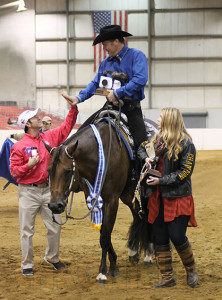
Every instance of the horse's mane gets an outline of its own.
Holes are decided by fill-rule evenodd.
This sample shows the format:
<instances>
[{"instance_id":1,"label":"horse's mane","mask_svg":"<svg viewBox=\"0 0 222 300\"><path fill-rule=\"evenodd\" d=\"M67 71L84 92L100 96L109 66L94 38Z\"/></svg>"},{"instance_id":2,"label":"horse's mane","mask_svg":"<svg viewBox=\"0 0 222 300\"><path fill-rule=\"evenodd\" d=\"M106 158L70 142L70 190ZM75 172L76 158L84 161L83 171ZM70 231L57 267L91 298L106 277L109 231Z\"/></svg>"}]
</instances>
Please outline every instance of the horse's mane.
<instances>
[{"instance_id":1,"label":"horse's mane","mask_svg":"<svg viewBox=\"0 0 222 300\"><path fill-rule=\"evenodd\" d=\"M59 157L61 152L62 145L60 146L59 146L55 156L55 160L54 158L51 174L52 178L56 177L55 176L56 167L58 162Z\"/></svg>"},{"instance_id":2,"label":"horse's mane","mask_svg":"<svg viewBox=\"0 0 222 300\"><path fill-rule=\"evenodd\" d=\"M63 145L66 145L73 141L73 140L85 131L88 126L81 128L75 133L70 137L62 144L57 148L57 150L53 163L51 175L53 179L54 178L56 170L56 168L59 158L61 151Z\"/></svg>"},{"instance_id":3,"label":"horse's mane","mask_svg":"<svg viewBox=\"0 0 222 300\"><path fill-rule=\"evenodd\" d=\"M67 145L68 144L77 137L85 131L88 127L89 126L86 126L82 128L81 126L78 130L78 131L68 138L61 146L63 145Z\"/></svg>"}]
</instances>

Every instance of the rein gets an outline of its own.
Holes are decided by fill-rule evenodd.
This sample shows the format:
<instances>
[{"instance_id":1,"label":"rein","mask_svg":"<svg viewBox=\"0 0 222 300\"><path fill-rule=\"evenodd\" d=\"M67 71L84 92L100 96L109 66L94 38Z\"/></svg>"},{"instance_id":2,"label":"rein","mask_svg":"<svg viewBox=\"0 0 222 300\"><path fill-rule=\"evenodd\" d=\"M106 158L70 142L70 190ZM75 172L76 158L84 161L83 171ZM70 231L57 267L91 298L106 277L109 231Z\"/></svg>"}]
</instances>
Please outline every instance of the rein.
<instances>
[{"instance_id":1,"label":"rein","mask_svg":"<svg viewBox=\"0 0 222 300\"><path fill-rule=\"evenodd\" d=\"M52 216L53 222L54 222L61 226L62 225L64 225L68 220L69 219L78 220L82 220L89 216L93 210L97 203L99 196L101 193L104 183L108 169L109 165L111 151L112 137L112 132L109 110L107 110L108 119L109 133L109 145L108 150L107 161L104 173L104 176L102 181L101 186L94 202L93 205L86 215L82 216L84 217L78 217L80 218L70 216L72 205L73 201L74 193L73 191L72 193L69 210L67 214L67 205L65 210L66 214L66 218L65 221L61 223L57 222L53 213L52 211ZM67 204L68 202L68 198L71 191L71 188L74 181L75 171L75 164L74 157L69 154L66 145L65 149L65 152L67 156L71 159L72 159L72 164L73 168L72 171L72 175L69 187L68 193L66 199Z\"/></svg>"},{"instance_id":2,"label":"rein","mask_svg":"<svg viewBox=\"0 0 222 300\"><path fill-rule=\"evenodd\" d=\"M135 211L135 202L137 198L139 203L140 209L138 213L139 216L142 220L142 214L143 216L144 212L142 208L141 194L141 183L144 178L148 173L148 168L146 168L146 163L145 163L142 168L140 175L139 181L138 182L134 193L134 197L132 201L133 207Z\"/></svg>"}]
</instances>

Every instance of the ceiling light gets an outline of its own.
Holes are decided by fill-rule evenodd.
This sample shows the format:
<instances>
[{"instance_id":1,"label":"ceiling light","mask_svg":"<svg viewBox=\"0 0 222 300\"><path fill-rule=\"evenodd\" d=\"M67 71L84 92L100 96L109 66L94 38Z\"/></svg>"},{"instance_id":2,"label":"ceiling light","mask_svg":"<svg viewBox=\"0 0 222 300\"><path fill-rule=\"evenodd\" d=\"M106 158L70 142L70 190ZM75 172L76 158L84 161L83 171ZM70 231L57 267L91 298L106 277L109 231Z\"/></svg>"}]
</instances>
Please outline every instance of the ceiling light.
<instances>
[{"instance_id":1,"label":"ceiling light","mask_svg":"<svg viewBox=\"0 0 222 300\"><path fill-rule=\"evenodd\" d=\"M25 6L25 1L23 0L17 1L18 3L18 7L16 11L17 12L19 12L27 10L27 8Z\"/></svg>"},{"instance_id":2,"label":"ceiling light","mask_svg":"<svg viewBox=\"0 0 222 300\"><path fill-rule=\"evenodd\" d=\"M19 1L10 2L12 3L5 4L1 6L0 5L0 9L2 9L14 6L18 6L17 10L15 11L19 12L27 10L27 8L25 6L25 1L23 0L17 0Z\"/></svg>"}]
</instances>

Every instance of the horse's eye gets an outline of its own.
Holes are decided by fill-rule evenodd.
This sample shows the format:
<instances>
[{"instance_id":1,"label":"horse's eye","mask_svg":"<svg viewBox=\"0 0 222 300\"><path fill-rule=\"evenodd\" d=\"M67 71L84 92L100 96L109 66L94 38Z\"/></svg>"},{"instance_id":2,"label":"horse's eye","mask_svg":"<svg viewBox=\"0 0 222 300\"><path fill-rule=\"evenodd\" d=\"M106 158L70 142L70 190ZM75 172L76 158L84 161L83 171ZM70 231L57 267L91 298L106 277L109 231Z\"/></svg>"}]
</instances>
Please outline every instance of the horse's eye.
<instances>
[{"instance_id":1,"label":"horse's eye","mask_svg":"<svg viewBox=\"0 0 222 300\"><path fill-rule=\"evenodd\" d=\"M67 169L64 171L65 175L69 175L72 171L72 169Z\"/></svg>"}]
</instances>

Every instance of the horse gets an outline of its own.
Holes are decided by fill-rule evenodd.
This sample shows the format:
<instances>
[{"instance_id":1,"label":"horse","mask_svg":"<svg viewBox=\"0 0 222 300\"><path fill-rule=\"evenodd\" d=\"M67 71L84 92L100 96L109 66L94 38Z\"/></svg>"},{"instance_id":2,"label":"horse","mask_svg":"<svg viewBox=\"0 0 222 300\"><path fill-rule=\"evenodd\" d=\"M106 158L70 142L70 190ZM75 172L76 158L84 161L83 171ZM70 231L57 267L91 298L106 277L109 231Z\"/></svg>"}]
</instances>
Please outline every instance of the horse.
<instances>
[{"instance_id":1,"label":"horse","mask_svg":"<svg viewBox=\"0 0 222 300\"><path fill-rule=\"evenodd\" d=\"M141 218L138 214L139 209L138 205L134 207L132 201L137 182L136 180L131 180L131 163L129 153L124 143L121 143L117 130L106 121L97 122L95 126L99 133L103 146L106 163L109 155L109 161L101 192L101 196L103 200L102 213L103 211L102 225L100 232L100 245L102 249L102 255L99 270L99 274L96 278L96 282L103 283L107 283L107 266L106 259L108 254L110 265L108 274L114 277L119 274L119 270L117 266L117 256L111 241L111 236L117 213L118 207L119 199L130 208L133 216L133 221L129 230L128 248L132 263L137 263L139 259L139 253L142 248L147 250L146 254L152 255L152 248L149 248L150 237L147 218ZM60 146L55 148L45 145L50 154L50 160L48 170L51 188L51 199L49 205L50 210L54 213L62 213L66 208L70 191L77 192L83 190L86 200L90 193L86 180L93 185L97 172L97 168L99 160L98 153L98 144L91 126L86 126L78 131L68 139ZM155 132L156 128L156 124L151 121L147 120L149 122L151 137ZM143 260L149 264L152 256ZM113 141L110 145L110 139Z\"/></svg>"}]
</instances>

